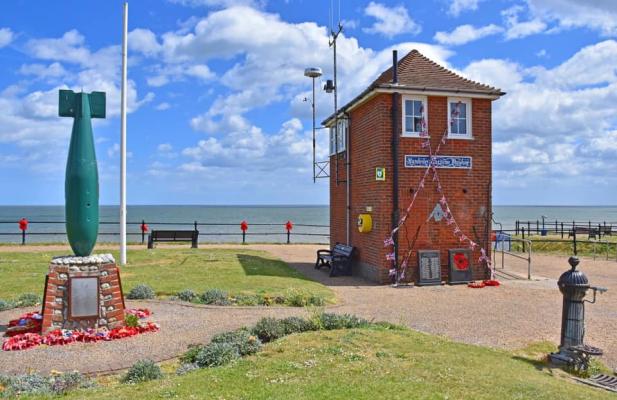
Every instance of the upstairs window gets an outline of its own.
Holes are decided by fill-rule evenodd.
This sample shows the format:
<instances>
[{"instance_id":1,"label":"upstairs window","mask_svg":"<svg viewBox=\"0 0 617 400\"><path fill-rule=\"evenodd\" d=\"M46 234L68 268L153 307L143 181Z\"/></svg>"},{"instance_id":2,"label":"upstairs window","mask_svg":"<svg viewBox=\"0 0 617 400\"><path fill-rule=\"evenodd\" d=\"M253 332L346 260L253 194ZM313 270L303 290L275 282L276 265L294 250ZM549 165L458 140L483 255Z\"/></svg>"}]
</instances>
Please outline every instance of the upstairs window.
<instances>
[{"instance_id":1,"label":"upstairs window","mask_svg":"<svg viewBox=\"0 0 617 400\"><path fill-rule=\"evenodd\" d=\"M468 139L472 138L471 125L471 100L467 98L448 98L448 114L449 132L448 136L451 138L459 138Z\"/></svg>"},{"instance_id":2,"label":"upstairs window","mask_svg":"<svg viewBox=\"0 0 617 400\"><path fill-rule=\"evenodd\" d=\"M344 152L346 149L346 141L348 130L348 121L345 119L338 119L338 133L334 126L330 127L330 134L329 138L330 150L329 154L334 155L338 150L338 153Z\"/></svg>"},{"instance_id":3,"label":"upstairs window","mask_svg":"<svg viewBox=\"0 0 617 400\"><path fill-rule=\"evenodd\" d=\"M417 137L421 136L421 133L427 131L428 116L426 104L426 97L420 96L403 96L403 136Z\"/></svg>"}]
</instances>

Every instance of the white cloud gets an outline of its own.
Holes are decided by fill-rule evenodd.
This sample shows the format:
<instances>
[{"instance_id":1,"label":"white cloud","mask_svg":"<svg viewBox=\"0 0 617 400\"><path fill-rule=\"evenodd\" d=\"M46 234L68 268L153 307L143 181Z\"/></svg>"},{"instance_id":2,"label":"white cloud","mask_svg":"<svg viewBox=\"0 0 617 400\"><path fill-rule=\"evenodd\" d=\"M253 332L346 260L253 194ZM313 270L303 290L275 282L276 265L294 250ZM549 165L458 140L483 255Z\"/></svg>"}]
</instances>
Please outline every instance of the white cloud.
<instances>
[{"instance_id":1,"label":"white cloud","mask_svg":"<svg viewBox=\"0 0 617 400\"><path fill-rule=\"evenodd\" d=\"M440 31L435 34L434 38L438 43L446 45L462 45L482 38L491 35L502 32L503 28L493 24L488 25L477 28L471 25L467 24L456 27L452 32L446 32Z\"/></svg>"},{"instance_id":2,"label":"white cloud","mask_svg":"<svg viewBox=\"0 0 617 400\"><path fill-rule=\"evenodd\" d=\"M162 102L155 106L155 109L159 111L162 111L167 110L172 107L171 106L168 102Z\"/></svg>"},{"instance_id":3,"label":"white cloud","mask_svg":"<svg viewBox=\"0 0 617 400\"><path fill-rule=\"evenodd\" d=\"M478 5L481 0L451 0L451 2L448 11L449 14L456 17L462 12L471 10L474 11L478 9Z\"/></svg>"},{"instance_id":4,"label":"white cloud","mask_svg":"<svg viewBox=\"0 0 617 400\"><path fill-rule=\"evenodd\" d=\"M64 76L67 72L59 62L55 62L48 65L40 64L36 63L32 64L25 64L20 67L19 73L25 75L33 75L39 78L58 78Z\"/></svg>"},{"instance_id":5,"label":"white cloud","mask_svg":"<svg viewBox=\"0 0 617 400\"><path fill-rule=\"evenodd\" d=\"M163 153L167 153L172 151L173 150L173 146L169 143L162 143L157 146L157 151Z\"/></svg>"},{"instance_id":6,"label":"white cloud","mask_svg":"<svg viewBox=\"0 0 617 400\"><path fill-rule=\"evenodd\" d=\"M540 18L549 21L557 21L560 26L565 28L586 27L600 32L604 35L611 36L617 35L617 2L612 0L589 0L585 1L575 0L527 0L528 5L533 14Z\"/></svg>"},{"instance_id":7,"label":"white cloud","mask_svg":"<svg viewBox=\"0 0 617 400\"><path fill-rule=\"evenodd\" d=\"M508 91L517 85L522 81L524 72L518 64L506 60L496 59L482 59L484 60L475 61L471 63L461 71L462 75L471 79Z\"/></svg>"},{"instance_id":8,"label":"white cloud","mask_svg":"<svg viewBox=\"0 0 617 400\"><path fill-rule=\"evenodd\" d=\"M155 87L160 87L172 82L183 81L187 77L195 78L202 82L209 82L217 76L211 71L207 65L203 64L190 65L186 63L179 64L157 65L153 67L154 75L150 76L146 78L148 85Z\"/></svg>"},{"instance_id":9,"label":"white cloud","mask_svg":"<svg viewBox=\"0 0 617 400\"><path fill-rule=\"evenodd\" d=\"M14 39L14 34L11 29L7 28L1 28L0 31L0 48L5 47L11 43Z\"/></svg>"},{"instance_id":10,"label":"white cloud","mask_svg":"<svg viewBox=\"0 0 617 400\"><path fill-rule=\"evenodd\" d=\"M156 56L162 49L162 47L158 42L154 33L148 29L144 29L138 28L130 32L128 36L127 41L129 47L129 51L136 51L150 57Z\"/></svg>"},{"instance_id":11,"label":"white cloud","mask_svg":"<svg viewBox=\"0 0 617 400\"><path fill-rule=\"evenodd\" d=\"M390 38L405 33L415 35L421 32L421 28L409 15L407 8L401 5L389 7L381 3L371 1L364 10L365 15L375 18L376 20L371 27L362 29L368 33L376 33Z\"/></svg>"},{"instance_id":12,"label":"white cloud","mask_svg":"<svg viewBox=\"0 0 617 400\"><path fill-rule=\"evenodd\" d=\"M502 11L502 15L507 29L506 28L505 39L518 39L535 34L537 34L545 31L547 27L546 23L542 19L535 17L523 22L519 21L519 15L526 9L518 4Z\"/></svg>"},{"instance_id":13,"label":"white cloud","mask_svg":"<svg viewBox=\"0 0 617 400\"><path fill-rule=\"evenodd\" d=\"M285 175L298 177L297 181L311 180L312 136L310 128L304 131L297 117L310 115L310 104L301 100L310 95L311 81L302 74L307 66L321 67L324 71L324 78L332 76L332 54L328 44L328 29L313 22L292 23L284 21L278 15L246 7L236 7L212 12L195 22L189 30L166 32L156 37L162 47L161 54L163 62L152 70L152 77L161 80L153 83L161 85L172 80L173 74L156 74L182 66L183 70L196 65L206 66L213 60L225 60L233 65L218 78L217 83L223 86L205 111L193 116L188 123L193 129L210 135L181 151L179 174L197 174L204 179L228 179L232 168L236 183L248 176L246 185L251 185L265 174L272 177L272 185L286 185L279 176L281 168L289 168ZM395 48L403 55L415 48L442 65L447 66L447 59L453 53L442 46L413 42L405 42L377 51L360 46L357 40L343 33L338 38L339 78L339 105L343 104L359 93L391 63L391 52ZM282 125L278 132L268 132L252 123L246 115L250 112L273 104L289 102L292 119ZM332 111L332 97L321 90L316 91L317 123ZM327 158L327 137L321 129L318 133L318 159ZM317 81L319 90L323 82ZM261 175L255 176L257 169Z\"/></svg>"},{"instance_id":14,"label":"white cloud","mask_svg":"<svg viewBox=\"0 0 617 400\"><path fill-rule=\"evenodd\" d=\"M578 185L601 180L602 186L614 181L611 171L617 170L617 149L614 145L617 120L613 106L617 101L617 74L614 67L617 63L617 41L608 40L583 48L563 63L551 69L540 67L524 68L517 64L506 60L487 59L471 63L462 72L465 76L501 87L508 94L493 104L493 126L495 175L497 186L506 187L514 180L538 187L546 184L546 180L567 179L574 176L579 177ZM562 181L566 184L577 184L571 181Z\"/></svg>"}]
</instances>

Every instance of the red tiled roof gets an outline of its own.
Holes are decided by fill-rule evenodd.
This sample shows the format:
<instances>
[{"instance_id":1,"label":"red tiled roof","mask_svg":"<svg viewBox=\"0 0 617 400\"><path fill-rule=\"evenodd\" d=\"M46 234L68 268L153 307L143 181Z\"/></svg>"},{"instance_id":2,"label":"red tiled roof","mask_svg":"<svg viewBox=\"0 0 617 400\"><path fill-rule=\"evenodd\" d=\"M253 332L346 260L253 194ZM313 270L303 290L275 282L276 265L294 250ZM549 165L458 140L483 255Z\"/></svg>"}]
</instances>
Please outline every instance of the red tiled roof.
<instances>
[{"instance_id":1,"label":"red tiled roof","mask_svg":"<svg viewBox=\"0 0 617 400\"><path fill-rule=\"evenodd\" d=\"M464 78L432 61L416 50L412 50L404 57L398 61L398 82L395 86L392 81L392 67L381 73L379 77L360 94L344 106L340 108L338 112L344 112L354 105L365 96L378 88L387 89L444 92L454 92L463 95L478 95L501 96L505 94L500 89ZM331 115L321 123L326 125L335 115Z\"/></svg>"},{"instance_id":2,"label":"red tiled roof","mask_svg":"<svg viewBox=\"0 0 617 400\"><path fill-rule=\"evenodd\" d=\"M503 95L504 93L499 89L464 78L432 61L416 50L413 50L398 61L398 82L400 86L407 87L433 89L468 92L492 95ZM390 67L379 76L371 85L371 87L377 87L386 84L392 84L392 67Z\"/></svg>"}]
</instances>

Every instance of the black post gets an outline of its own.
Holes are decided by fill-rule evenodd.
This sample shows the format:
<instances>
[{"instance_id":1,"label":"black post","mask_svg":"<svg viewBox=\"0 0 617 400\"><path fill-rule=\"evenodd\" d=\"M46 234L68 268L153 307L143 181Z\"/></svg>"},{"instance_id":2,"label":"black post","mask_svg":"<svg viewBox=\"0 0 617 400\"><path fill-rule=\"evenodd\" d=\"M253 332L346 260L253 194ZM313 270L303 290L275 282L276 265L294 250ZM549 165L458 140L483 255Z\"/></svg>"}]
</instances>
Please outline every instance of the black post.
<instances>
[{"instance_id":1,"label":"black post","mask_svg":"<svg viewBox=\"0 0 617 400\"><path fill-rule=\"evenodd\" d=\"M573 228L573 249L574 255L577 255L577 247L576 234L576 230L577 229Z\"/></svg>"},{"instance_id":2,"label":"black post","mask_svg":"<svg viewBox=\"0 0 617 400\"><path fill-rule=\"evenodd\" d=\"M515 235L518 236L519 232L519 222L520 221L516 220L515 225Z\"/></svg>"},{"instance_id":3,"label":"black post","mask_svg":"<svg viewBox=\"0 0 617 400\"><path fill-rule=\"evenodd\" d=\"M140 228L141 230L141 244L144 244L145 240L145 232L143 228L144 228L145 224L145 220L142 219L142 223Z\"/></svg>"},{"instance_id":4,"label":"black post","mask_svg":"<svg viewBox=\"0 0 617 400\"><path fill-rule=\"evenodd\" d=\"M601 224L598 224L598 239L601 239L602 237L602 231Z\"/></svg>"},{"instance_id":5,"label":"black post","mask_svg":"<svg viewBox=\"0 0 617 400\"><path fill-rule=\"evenodd\" d=\"M197 231L198 229L198 225L197 221L194 221L194 230Z\"/></svg>"},{"instance_id":6,"label":"black post","mask_svg":"<svg viewBox=\"0 0 617 400\"><path fill-rule=\"evenodd\" d=\"M555 220L555 234L558 234L558 222L559 221Z\"/></svg>"},{"instance_id":7,"label":"black post","mask_svg":"<svg viewBox=\"0 0 617 400\"><path fill-rule=\"evenodd\" d=\"M522 248L523 250L521 251L525 252L526 250L526 246L524 241L525 237L525 228L523 227L522 226L521 230L523 242L522 243Z\"/></svg>"},{"instance_id":8,"label":"black post","mask_svg":"<svg viewBox=\"0 0 617 400\"><path fill-rule=\"evenodd\" d=\"M536 235L540 234L539 233L539 222L537 219L536 224Z\"/></svg>"},{"instance_id":9,"label":"black post","mask_svg":"<svg viewBox=\"0 0 617 400\"><path fill-rule=\"evenodd\" d=\"M530 221L527 221L527 231L528 235L529 235L531 231L530 226Z\"/></svg>"},{"instance_id":10,"label":"black post","mask_svg":"<svg viewBox=\"0 0 617 400\"><path fill-rule=\"evenodd\" d=\"M561 222L561 239L565 238L564 237L564 235L563 222Z\"/></svg>"}]
</instances>

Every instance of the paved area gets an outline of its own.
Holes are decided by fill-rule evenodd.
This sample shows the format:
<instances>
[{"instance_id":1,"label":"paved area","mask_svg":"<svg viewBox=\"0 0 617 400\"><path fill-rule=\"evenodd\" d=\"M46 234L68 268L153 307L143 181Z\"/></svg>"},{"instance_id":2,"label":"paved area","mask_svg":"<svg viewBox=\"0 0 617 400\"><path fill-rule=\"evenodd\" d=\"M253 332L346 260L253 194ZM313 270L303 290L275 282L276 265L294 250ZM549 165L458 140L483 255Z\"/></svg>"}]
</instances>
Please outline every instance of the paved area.
<instances>
[{"instance_id":1,"label":"paved area","mask_svg":"<svg viewBox=\"0 0 617 400\"><path fill-rule=\"evenodd\" d=\"M532 275L535 280L502 279L502 286L496 288L472 289L462 286L443 286L396 288L375 285L355 277L328 278L326 271L317 271L313 268L316 249L324 246L304 245L252 245L241 247L267 251L284 260L307 276L331 287L335 291L339 304L328 308L331 312L351 313L375 320L385 320L466 343L510 349L522 347L529 343L546 340L559 343L562 298L556 286L556 279L568 267L566 257L534 255ZM131 307L148 307L154 311L153 320L161 324L161 332L110 342L94 344L73 344L60 349L41 347L19 352L0 352L0 372L11 373L22 372L31 369L47 372L52 369L72 370L78 361L82 372L101 372L129 367L136 359L147 357L159 361L171 358L183 352L189 344L207 342L213 334L253 323L263 316L283 316L304 314L303 309L253 307L249 308L196 306L154 301L127 304ZM617 369L617 262L582 259L580 267L587 274L592 285L605 286L610 290L598 298L597 304L586 304L587 321L586 342L605 349L604 362ZM526 264L522 261L506 258L506 271L512 274L526 274ZM24 310L13 310L0 313L0 325L5 324ZM239 247L232 245L214 245L200 247Z\"/></svg>"}]
</instances>

